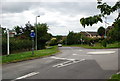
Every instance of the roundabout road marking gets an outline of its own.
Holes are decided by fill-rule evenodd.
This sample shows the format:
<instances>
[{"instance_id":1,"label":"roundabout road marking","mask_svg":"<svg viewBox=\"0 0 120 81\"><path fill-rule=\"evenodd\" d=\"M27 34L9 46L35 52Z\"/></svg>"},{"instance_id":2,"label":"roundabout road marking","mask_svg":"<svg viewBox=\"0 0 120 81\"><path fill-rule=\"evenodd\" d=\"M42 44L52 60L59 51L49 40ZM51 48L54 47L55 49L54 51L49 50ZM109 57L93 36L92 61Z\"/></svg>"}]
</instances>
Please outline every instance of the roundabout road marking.
<instances>
[{"instance_id":1,"label":"roundabout road marking","mask_svg":"<svg viewBox=\"0 0 120 81\"><path fill-rule=\"evenodd\" d=\"M108 54L115 53L115 51L100 51L96 52L89 52L86 54Z\"/></svg>"},{"instance_id":2,"label":"roundabout road marking","mask_svg":"<svg viewBox=\"0 0 120 81\"><path fill-rule=\"evenodd\" d=\"M62 60L68 60L72 61L76 59L74 59L62 58L53 56L51 57L50 58Z\"/></svg>"}]
</instances>

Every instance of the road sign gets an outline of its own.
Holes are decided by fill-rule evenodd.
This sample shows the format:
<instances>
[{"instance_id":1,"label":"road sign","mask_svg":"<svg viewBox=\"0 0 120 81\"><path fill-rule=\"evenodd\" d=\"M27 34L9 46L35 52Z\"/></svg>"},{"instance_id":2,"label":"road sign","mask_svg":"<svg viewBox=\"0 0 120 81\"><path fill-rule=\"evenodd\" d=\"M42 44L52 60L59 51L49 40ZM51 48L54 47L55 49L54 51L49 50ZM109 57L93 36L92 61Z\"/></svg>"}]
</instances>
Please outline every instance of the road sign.
<instances>
[{"instance_id":1,"label":"road sign","mask_svg":"<svg viewBox=\"0 0 120 81\"><path fill-rule=\"evenodd\" d=\"M31 32L30 36L34 38L35 36L35 32Z\"/></svg>"}]
</instances>

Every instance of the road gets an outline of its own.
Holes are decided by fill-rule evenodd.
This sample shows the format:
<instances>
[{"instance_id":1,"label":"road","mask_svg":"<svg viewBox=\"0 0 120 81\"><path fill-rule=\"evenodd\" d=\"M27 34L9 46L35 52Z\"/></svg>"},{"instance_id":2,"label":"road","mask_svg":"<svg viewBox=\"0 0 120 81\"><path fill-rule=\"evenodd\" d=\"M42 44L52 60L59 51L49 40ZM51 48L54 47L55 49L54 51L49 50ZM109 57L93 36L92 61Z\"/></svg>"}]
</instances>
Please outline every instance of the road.
<instances>
[{"instance_id":1,"label":"road","mask_svg":"<svg viewBox=\"0 0 120 81\"><path fill-rule=\"evenodd\" d=\"M77 47L60 47L59 50L62 51L54 56L49 56L49 57L32 60L15 63L7 64L2 66L3 78L4 79L9 79L13 81L21 80L22 79L106 79L110 78L111 75L117 72L119 68L118 67L118 49L88 49Z\"/></svg>"}]
</instances>

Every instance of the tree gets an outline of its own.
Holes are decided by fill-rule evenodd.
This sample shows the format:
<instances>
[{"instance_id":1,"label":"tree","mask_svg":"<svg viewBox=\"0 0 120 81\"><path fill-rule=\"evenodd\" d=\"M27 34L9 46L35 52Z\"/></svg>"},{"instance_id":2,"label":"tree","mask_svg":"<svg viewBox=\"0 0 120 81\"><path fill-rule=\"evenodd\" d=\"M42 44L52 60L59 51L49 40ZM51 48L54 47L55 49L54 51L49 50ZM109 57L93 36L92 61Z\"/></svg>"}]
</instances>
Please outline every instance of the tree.
<instances>
[{"instance_id":1,"label":"tree","mask_svg":"<svg viewBox=\"0 0 120 81\"><path fill-rule=\"evenodd\" d=\"M100 36L104 36L105 32L105 28L101 26L98 30L97 32Z\"/></svg>"},{"instance_id":2,"label":"tree","mask_svg":"<svg viewBox=\"0 0 120 81\"><path fill-rule=\"evenodd\" d=\"M14 29L15 30L17 35L23 34L22 33L21 27L17 26L15 26Z\"/></svg>"},{"instance_id":3,"label":"tree","mask_svg":"<svg viewBox=\"0 0 120 81\"><path fill-rule=\"evenodd\" d=\"M79 44L81 39L81 34L79 33L75 33L72 31L71 33L70 31L67 37L67 44L71 45L72 44Z\"/></svg>"},{"instance_id":4,"label":"tree","mask_svg":"<svg viewBox=\"0 0 120 81\"><path fill-rule=\"evenodd\" d=\"M42 49L45 48L46 42L51 39L51 34L47 33L48 29L48 27L46 23L41 24L39 23L34 26L37 27L37 43L38 49Z\"/></svg>"},{"instance_id":5,"label":"tree","mask_svg":"<svg viewBox=\"0 0 120 81\"><path fill-rule=\"evenodd\" d=\"M31 25L29 21L27 22L29 23L26 23L24 28L20 28L22 29L22 36L27 39L28 39L32 38L30 36L31 30L34 30L35 32L35 30L34 26Z\"/></svg>"},{"instance_id":6,"label":"tree","mask_svg":"<svg viewBox=\"0 0 120 81\"><path fill-rule=\"evenodd\" d=\"M71 33L70 31L67 37L67 44L72 45L70 44L74 44L75 40L75 35L73 31Z\"/></svg>"},{"instance_id":7,"label":"tree","mask_svg":"<svg viewBox=\"0 0 120 81\"><path fill-rule=\"evenodd\" d=\"M106 17L104 16L109 15L114 12L120 8L120 1L119 1L117 2L116 3L114 6L110 6L105 3L99 2L98 1L98 5L97 8L100 9L101 13L101 14L96 15L85 18L84 17L80 19L80 22L84 28L87 24L88 27L90 25L91 26L96 23L100 22L104 22L102 21L102 17ZM120 13L119 13L117 18L115 19L118 20L119 19Z\"/></svg>"},{"instance_id":8,"label":"tree","mask_svg":"<svg viewBox=\"0 0 120 81\"><path fill-rule=\"evenodd\" d=\"M120 19L115 22L114 23L114 28L111 29L108 33L108 35L110 39L112 42L115 41L120 41Z\"/></svg>"}]
</instances>

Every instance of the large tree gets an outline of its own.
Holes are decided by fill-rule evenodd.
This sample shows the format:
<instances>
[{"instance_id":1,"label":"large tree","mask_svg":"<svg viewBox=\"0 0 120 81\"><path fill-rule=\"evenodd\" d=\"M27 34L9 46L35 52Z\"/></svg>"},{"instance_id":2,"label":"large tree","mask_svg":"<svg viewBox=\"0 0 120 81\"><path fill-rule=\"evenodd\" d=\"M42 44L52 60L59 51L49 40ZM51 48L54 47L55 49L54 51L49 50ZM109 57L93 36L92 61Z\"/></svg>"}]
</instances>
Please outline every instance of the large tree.
<instances>
[{"instance_id":1,"label":"large tree","mask_svg":"<svg viewBox=\"0 0 120 81\"><path fill-rule=\"evenodd\" d=\"M104 36L105 32L105 28L101 26L100 29L99 27L97 32L100 36Z\"/></svg>"},{"instance_id":2,"label":"large tree","mask_svg":"<svg viewBox=\"0 0 120 81\"><path fill-rule=\"evenodd\" d=\"M14 29L16 31L16 35L18 35L22 34L22 30L21 27L17 26L15 26Z\"/></svg>"},{"instance_id":3,"label":"large tree","mask_svg":"<svg viewBox=\"0 0 120 81\"><path fill-rule=\"evenodd\" d=\"M48 25L45 23L41 24L39 23L36 25L34 26L37 27L37 43L38 49L42 49L45 48L46 42L51 39L51 34L50 34L46 31L48 31Z\"/></svg>"}]
</instances>

